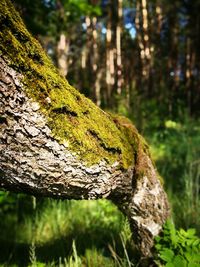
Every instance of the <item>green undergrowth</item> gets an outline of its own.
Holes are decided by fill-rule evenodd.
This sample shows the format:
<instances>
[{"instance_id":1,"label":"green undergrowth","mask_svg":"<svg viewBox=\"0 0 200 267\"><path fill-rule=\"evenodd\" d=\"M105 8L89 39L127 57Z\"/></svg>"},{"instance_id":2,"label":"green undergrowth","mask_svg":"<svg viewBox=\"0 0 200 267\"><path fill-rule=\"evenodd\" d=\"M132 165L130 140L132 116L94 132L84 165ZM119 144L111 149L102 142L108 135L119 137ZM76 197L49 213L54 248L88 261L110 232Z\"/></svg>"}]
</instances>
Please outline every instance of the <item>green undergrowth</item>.
<instances>
[{"instance_id":1,"label":"green undergrowth","mask_svg":"<svg viewBox=\"0 0 200 267\"><path fill-rule=\"evenodd\" d=\"M200 235L200 197L199 199L200 187L200 132L199 121L190 119L186 116L178 121L166 120L160 128L159 130L153 130L154 134L146 137L151 145L151 149L152 155L160 174L164 177L166 191L167 191L169 199L171 203L172 212L175 223L177 227L186 229L191 228L195 228Z\"/></svg>"},{"instance_id":2,"label":"green undergrowth","mask_svg":"<svg viewBox=\"0 0 200 267\"><path fill-rule=\"evenodd\" d=\"M30 34L26 29L19 15L14 9L10 0L2 0L0 3L0 21L1 25L0 40L0 54L7 58L10 66L14 68L17 72L22 73L24 77L22 81L27 94L33 101L37 101L40 105L42 111L48 120L48 124L52 131L52 133L56 139L78 155L89 165L96 163L103 159L109 163L120 162L119 167L128 168L133 162L133 155L137 148L137 142L134 142L134 137L138 134L134 128L127 130L115 123L111 115L105 113L71 86L68 83L64 78L60 76L50 60L46 55L38 42Z\"/></svg>"},{"instance_id":3,"label":"green undergrowth","mask_svg":"<svg viewBox=\"0 0 200 267\"><path fill-rule=\"evenodd\" d=\"M36 210L33 209L32 199L27 196L19 196L17 203L18 203L13 212L2 211L6 217L6 221L2 220L0 223L0 228L5 230L1 233L0 240L0 264L7 266L62 266L79 267L89 266L93 267L108 266L112 267L117 266L133 266L131 262L135 256L131 244L131 234L128 222L124 217L112 203L106 200L92 201L59 201L47 199L47 200L37 199L36 204ZM10 236L7 235L10 231Z\"/></svg>"},{"instance_id":4,"label":"green undergrowth","mask_svg":"<svg viewBox=\"0 0 200 267\"><path fill-rule=\"evenodd\" d=\"M186 231L182 229L177 230L172 222L169 219L164 226L163 233L159 236L154 239L156 243L155 248L157 253L155 261L158 266L175 267L200 267L200 238L197 237L195 229L189 229Z\"/></svg>"}]
</instances>

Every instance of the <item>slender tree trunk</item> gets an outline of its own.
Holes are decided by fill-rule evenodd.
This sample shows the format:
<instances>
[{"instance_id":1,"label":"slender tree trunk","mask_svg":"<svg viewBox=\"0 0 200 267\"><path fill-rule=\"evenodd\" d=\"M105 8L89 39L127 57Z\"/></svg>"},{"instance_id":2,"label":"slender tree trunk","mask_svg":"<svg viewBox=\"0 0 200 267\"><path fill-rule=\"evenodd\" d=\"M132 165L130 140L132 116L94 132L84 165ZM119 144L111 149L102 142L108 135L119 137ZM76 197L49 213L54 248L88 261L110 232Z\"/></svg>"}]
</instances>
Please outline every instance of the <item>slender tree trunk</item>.
<instances>
[{"instance_id":1,"label":"slender tree trunk","mask_svg":"<svg viewBox=\"0 0 200 267\"><path fill-rule=\"evenodd\" d=\"M99 106L100 108L101 104L101 82L103 75L103 69L99 67L97 71L95 83L95 101L98 107Z\"/></svg>"},{"instance_id":2,"label":"slender tree trunk","mask_svg":"<svg viewBox=\"0 0 200 267\"><path fill-rule=\"evenodd\" d=\"M153 64L153 58L152 53L154 50L154 46L151 42L150 37L151 21L149 18L148 9L148 5L146 0L137 0L136 3L136 12L135 23L136 27L137 35L138 46L140 51L141 73L142 79L142 83L141 87L146 95L150 94L152 86L152 82L153 76L152 78L151 72Z\"/></svg>"},{"instance_id":3,"label":"slender tree trunk","mask_svg":"<svg viewBox=\"0 0 200 267\"><path fill-rule=\"evenodd\" d=\"M68 56L70 44L68 39L67 39L66 35L62 33L60 36L60 38L57 47L57 57L58 67L60 74L66 77L68 72Z\"/></svg>"},{"instance_id":4,"label":"slender tree trunk","mask_svg":"<svg viewBox=\"0 0 200 267\"><path fill-rule=\"evenodd\" d=\"M115 67L114 60L115 52L112 43L113 38L112 35L113 35L112 30L112 14L111 1L109 1L108 4L108 16L107 20L106 37L106 75L107 93L107 100L108 104L110 104L112 95L113 87L115 83Z\"/></svg>"},{"instance_id":5,"label":"slender tree trunk","mask_svg":"<svg viewBox=\"0 0 200 267\"><path fill-rule=\"evenodd\" d=\"M186 67L185 72L186 86L188 90L189 90L191 82L191 77L192 73L191 70L192 72L191 65L191 39L188 37L186 40Z\"/></svg>"},{"instance_id":6,"label":"slender tree trunk","mask_svg":"<svg viewBox=\"0 0 200 267\"><path fill-rule=\"evenodd\" d=\"M123 10L122 8L123 0L118 0L118 16L117 20L116 35L116 48L117 60L116 65L117 83L117 92L120 96L122 89L123 80L122 71L122 57L121 52L122 54L121 48L121 44L122 26L122 22Z\"/></svg>"},{"instance_id":7,"label":"slender tree trunk","mask_svg":"<svg viewBox=\"0 0 200 267\"><path fill-rule=\"evenodd\" d=\"M141 56L143 59L143 69L142 73L144 78L147 82L148 83L150 67L150 61L151 57L150 46L149 29L148 12L147 5L147 1L145 0L141 0L141 5L142 21L142 25L143 41L143 45L144 49L141 52Z\"/></svg>"},{"instance_id":8,"label":"slender tree trunk","mask_svg":"<svg viewBox=\"0 0 200 267\"><path fill-rule=\"evenodd\" d=\"M154 35L154 43L155 45L154 54L156 58L161 58L162 54L161 32L162 28L163 20L163 8L161 4L160 0L158 0L157 2L156 0L155 14L156 20L155 18L154 30L157 31L153 33ZM163 63L159 61L155 62L154 60L154 68L156 71L154 79L157 86L159 90L160 91L155 93L159 96L158 97L157 99L160 103L162 97L162 93L160 90L163 83L163 73L162 71L163 67L162 65Z\"/></svg>"},{"instance_id":9,"label":"slender tree trunk","mask_svg":"<svg viewBox=\"0 0 200 267\"><path fill-rule=\"evenodd\" d=\"M179 50L178 41L179 29L178 20L176 12L177 12L175 8L170 12L174 12L176 14L170 14L169 17L169 27L172 29L170 33L170 46L169 51L170 51L168 59L168 65L169 69L168 72L169 76L171 79L171 83L169 86L170 90L168 91L169 93L168 99L169 103L169 114L171 114L172 116L173 110L173 103L176 92L179 85L180 79L179 67L178 55L179 53L178 48Z\"/></svg>"},{"instance_id":10,"label":"slender tree trunk","mask_svg":"<svg viewBox=\"0 0 200 267\"><path fill-rule=\"evenodd\" d=\"M137 80L136 87L140 89L138 90L142 90L142 80L143 79L139 78L143 76L142 71L143 73L144 59L144 44L143 44L141 31L140 20L141 16L140 15L141 7L140 0L136 0L136 13L135 18L136 34L136 38L139 52L138 69Z\"/></svg>"},{"instance_id":11,"label":"slender tree trunk","mask_svg":"<svg viewBox=\"0 0 200 267\"><path fill-rule=\"evenodd\" d=\"M93 17L92 20L92 35L93 39L92 44L93 50L92 48L93 53L92 58L92 67L94 82L93 81L94 87L94 91L93 95L94 101L99 107L101 104L101 97L100 93L101 89L101 80L103 72L102 71L99 57L98 40L97 21L97 17Z\"/></svg>"},{"instance_id":12,"label":"slender tree trunk","mask_svg":"<svg viewBox=\"0 0 200 267\"><path fill-rule=\"evenodd\" d=\"M151 255L151 249L153 245L153 238L161 231L162 226L169 214L168 201L149 153L148 146L131 123L125 118L113 116L105 113L77 91L62 77L58 73L36 40L29 34L9 0L1 0L0 5L0 21L2 28L0 35L0 171L0 187L13 191L27 193L35 195L69 199L90 199L107 198L113 201L129 219L133 233L133 237L140 252L146 257Z\"/></svg>"}]
</instances>

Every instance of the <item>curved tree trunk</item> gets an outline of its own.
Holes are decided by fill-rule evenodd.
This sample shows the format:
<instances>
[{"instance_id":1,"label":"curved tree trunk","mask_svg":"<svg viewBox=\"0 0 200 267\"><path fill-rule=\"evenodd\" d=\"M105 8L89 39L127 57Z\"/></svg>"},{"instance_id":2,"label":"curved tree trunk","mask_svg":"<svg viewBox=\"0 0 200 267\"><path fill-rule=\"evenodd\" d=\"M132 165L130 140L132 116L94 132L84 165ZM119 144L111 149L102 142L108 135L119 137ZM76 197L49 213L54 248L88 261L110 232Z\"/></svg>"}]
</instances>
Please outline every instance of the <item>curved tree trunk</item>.
<instances>
[{"instance_id":1,"label":"curved tree trunk","mask_svg":"<svg viewBox=\"0 0 200 267\"><path fill-rule=\"evenodd\" d=\"M142 255L146 256L150 255L153 244L153 237L159 233L169 213L169 208L167 198L149 154L148 146L128 119L107 114L69 85L65 79L60 76L38 43L27 31L21 19L9 0L0 0L0 23L1 27L0 38L0 169L0 187L12 191L66 199L90 199L107 198L113 201L129 219L133 232L133 237Z\"/></svg>"}]
</instances>

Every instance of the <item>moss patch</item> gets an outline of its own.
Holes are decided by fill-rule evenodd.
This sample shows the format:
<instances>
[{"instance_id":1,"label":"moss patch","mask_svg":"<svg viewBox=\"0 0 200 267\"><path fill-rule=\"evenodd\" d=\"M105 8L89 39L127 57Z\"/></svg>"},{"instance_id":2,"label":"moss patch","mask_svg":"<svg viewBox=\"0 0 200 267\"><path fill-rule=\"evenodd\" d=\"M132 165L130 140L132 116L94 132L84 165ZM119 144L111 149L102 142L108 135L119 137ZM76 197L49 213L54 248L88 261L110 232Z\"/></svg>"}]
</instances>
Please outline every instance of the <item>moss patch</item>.
<instances>
[{"instance_id":1,"label":"moss patch","mask_svg":"<svg viewBox=\"0 0 200 267\"><path fill-rule=\"evenodd\" d=\"M120 162L120 167L125 169L133 164L134 156L137 150L137 144L139 141L137 132L133 125L127 120L121 117L114 117L106 113L100 109L70 85L64 78L59 75L57 70L44 52L41 46L30 34L26 29L22 20L19 15L15 10L10 0L0 0L0 23L1 27L0 38L0 54L6 56L9 60L11 66L24 76L23 83L28 96L39 103L43 112L47 118L49 127L50 127L54 136L60 143L64 143L70 150L74 152L89 165L96 163L103 159L111 164L116 161Z\"/></svg>"}]
</instances>

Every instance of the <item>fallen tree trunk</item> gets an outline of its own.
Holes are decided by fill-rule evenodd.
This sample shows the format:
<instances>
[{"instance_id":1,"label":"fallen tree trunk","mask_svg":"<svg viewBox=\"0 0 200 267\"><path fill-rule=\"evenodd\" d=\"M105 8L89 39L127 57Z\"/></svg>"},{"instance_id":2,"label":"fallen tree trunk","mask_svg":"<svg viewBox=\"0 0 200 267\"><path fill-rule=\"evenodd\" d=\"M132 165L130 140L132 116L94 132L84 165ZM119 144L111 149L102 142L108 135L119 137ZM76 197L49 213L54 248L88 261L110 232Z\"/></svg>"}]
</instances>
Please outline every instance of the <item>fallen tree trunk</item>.
<instances>
[{"instance_id":1,"label":"fallen tree trunk","mask_svg":"<svg viewBox=\"0 0 200 267\"><path fill-rule=\"evenodd\" d=\"M27 193L38 196L45 196L66 199L90 199L107 198L113 201L128 218L133 232L133 238L142 255L146 256L150 255L154 236L159 233L169 214L169 207L166 195L160 182L158 174L149 154L148 146L128 119L107 114L96 106L71 86L59 74L36 40L27 31L20 17L9 0L0 0L0 23L1 27L0 38L0 169L0 187L11 191Z\"/></svg>"}]
</instances>

